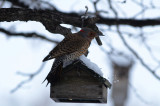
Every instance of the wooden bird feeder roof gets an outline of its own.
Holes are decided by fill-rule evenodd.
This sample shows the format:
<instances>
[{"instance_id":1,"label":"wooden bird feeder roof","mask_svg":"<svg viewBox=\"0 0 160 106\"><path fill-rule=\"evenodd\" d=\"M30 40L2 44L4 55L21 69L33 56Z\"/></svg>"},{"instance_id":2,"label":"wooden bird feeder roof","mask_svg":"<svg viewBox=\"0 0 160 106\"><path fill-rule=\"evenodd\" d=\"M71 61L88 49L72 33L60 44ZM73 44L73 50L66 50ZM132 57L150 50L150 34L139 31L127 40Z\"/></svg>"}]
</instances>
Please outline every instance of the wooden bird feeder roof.
<instances>
[{"instance_id":1,"label":"wooden bird feeder roof","mask_svg":"<svg viewBox=\"0 0 160 106\"><path fill-rule=\"evenodd\" d=\"M57 83L53 85L51 83L50 92L50 97L56 102L64 102L83 103L107 103L107 88L110 88L111 86L110 82L106 79L102 77L96 73L91 69L90 69L81 61L77 61L79 62L73 63L70 65L69 65L63 69L61 80L57 82Z\"/></svg>"}]
</instances>

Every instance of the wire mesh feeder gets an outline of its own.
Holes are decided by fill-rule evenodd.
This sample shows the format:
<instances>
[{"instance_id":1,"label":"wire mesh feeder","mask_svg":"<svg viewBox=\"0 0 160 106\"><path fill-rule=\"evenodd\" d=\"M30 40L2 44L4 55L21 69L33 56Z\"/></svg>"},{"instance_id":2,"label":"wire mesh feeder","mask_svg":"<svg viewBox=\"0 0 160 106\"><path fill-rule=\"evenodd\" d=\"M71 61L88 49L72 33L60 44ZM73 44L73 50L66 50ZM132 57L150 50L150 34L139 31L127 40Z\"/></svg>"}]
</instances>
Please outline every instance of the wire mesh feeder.
<instances>
[{"instance_id":1,"label":"wire mesh feeder","mask_svg":"<svg viewBox=\"0 0 160 106\"><path fill-rule=\"evenodd\" d=\"M111 86L110 82L106 79L102 77L96 73L92 70L87 67L81 60L76 61L76 62L69 65L63 69L62 73L61 78L57 83L53 85L51 83L50 92L50 97L56 102L65 102L82 103L107 103L107 88L110 88Z\"/></svg>"}]
</instances>

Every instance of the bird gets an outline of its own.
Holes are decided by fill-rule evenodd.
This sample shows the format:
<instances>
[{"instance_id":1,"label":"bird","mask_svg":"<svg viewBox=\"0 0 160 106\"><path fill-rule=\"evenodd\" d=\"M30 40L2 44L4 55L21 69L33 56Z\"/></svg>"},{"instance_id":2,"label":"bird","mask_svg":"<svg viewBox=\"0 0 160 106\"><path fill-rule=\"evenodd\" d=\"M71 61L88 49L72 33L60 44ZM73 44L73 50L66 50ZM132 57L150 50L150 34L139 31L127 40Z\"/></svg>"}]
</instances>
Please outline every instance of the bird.
<instances>
[{"instance_id":1,"label":"bird","mask_svg":"<svg viewBox=\"0 0 160 106\"><path fill-rule=\"evenodd\" d=\"M49 73L43 82L46 80L48 81L47 86L48 84L49 83L54 84L59 80L63 66L64 61L65 62L72 61L77 59L82 55L86 53L90 45L92 40L96 37L100 36L100 35L90 28L84 27L79 32L75 33L68 34L54 49L50 51L48 55L43 59L43 62L50 60L55 58L55 60Z\"/></svg>"}]
</instances>

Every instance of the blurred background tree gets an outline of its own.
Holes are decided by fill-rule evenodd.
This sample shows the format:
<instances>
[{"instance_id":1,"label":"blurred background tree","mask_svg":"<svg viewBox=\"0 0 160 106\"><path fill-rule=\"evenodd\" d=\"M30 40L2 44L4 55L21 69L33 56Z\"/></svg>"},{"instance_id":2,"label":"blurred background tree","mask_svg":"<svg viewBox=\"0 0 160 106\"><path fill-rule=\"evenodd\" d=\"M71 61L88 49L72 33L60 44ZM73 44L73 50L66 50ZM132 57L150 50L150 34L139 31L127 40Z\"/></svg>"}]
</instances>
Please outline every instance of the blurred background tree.
<instances>
[{"instance_id":1,"label":"blurred background tree","mask_svg":"<svg viewBox=\"0 0 160 106\"><path fill-rule=\"evenodd\" d=\"M107 105L124 106L122 105L131 106L137 105L144 106L149 106L151 105L156 106L160 104L159 101L160 97L158 94L160 87L160 45L159 43L160 39L159 34L160 16L159 12L160 6L160 0L84 0L86 1L78 0L57 0L59 1L51 0L1 0L0 3L0 44L1 51L0 60L1 67L0 68L1 72L0 78L1 88L0 105L11 106L16 106L20 105L27 106L44 105L48 106L55 105L65 105L63 104L56 104L49 99L49 87L45 88L45 84L41 86L41 83L49 71L52 63L52 60L46 64L42 64L42 60L47 53L59 42L64 38L60 34L64 34L72 32L77 32L81 26L82 22L81 16L86 12L85 6L88 6L88 11L87 16L92 17L98 17L98 19L95 26L105 35L105 37L101 37L103 45L99 47L95 41L92 44L89 50L90 52L88 57L97 64L102 69L104 76L112 82L113 86L109 93L112 91L112 95L108 95L109 100ZM84 21L84 26L89 25L89 18ZM85 105L94 105L92 104L82 104ZM71 104L73 105L79 105L77 104ZM66 104L70 106L70 104Z\"/></svg>"}]
</instances>

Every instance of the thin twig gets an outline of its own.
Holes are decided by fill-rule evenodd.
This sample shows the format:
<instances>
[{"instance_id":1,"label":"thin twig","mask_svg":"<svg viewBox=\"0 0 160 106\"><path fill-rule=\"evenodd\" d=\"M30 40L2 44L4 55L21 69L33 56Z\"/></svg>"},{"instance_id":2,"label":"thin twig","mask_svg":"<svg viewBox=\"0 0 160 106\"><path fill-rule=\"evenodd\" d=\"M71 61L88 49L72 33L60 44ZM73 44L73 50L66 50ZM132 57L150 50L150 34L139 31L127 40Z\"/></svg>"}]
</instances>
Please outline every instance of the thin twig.
<instances>
[{"instance_id":1,"label":"thin twig","mask_svg":"<svg viewBox=\"0 0 160 106\"><path fill-rule=\"evenodd\" d=\"M160 60L157 59L154 55L151 48L146 42L145 40L143 43L147 50L149 51L150 55L154 61L155 61L160 64Z\"/></svg>"},{"instance_id":2,"label":"thin twig","mask_svg":"<svg viewBox=\"0 0 160 106\"><path fill-rule=\"evenodd\" d=\"M150 54L151 57L153 60L158 63L158 66L154 70L157 70L158 67L160 66L160 60L157 59L154 55L154 54L153 55L152 48L147 44L147 42L146 42L146 37L145 37L146 35L153 35L154 33L158 33L159 31L156 31L156 32L148 32L148 33L146 33L141 30L141 33L137 36L142 38L142 42ZM133 35L136 35L136 34L130 32L127 32L127 31L121 31L122 34L125 34L128 35L129 37L137 37ZM116 32L116 30L108 29L108 31L110 31L110 32ZM144 36L145 35L145 36ZM108 44L107 44L108 45ZM111 47L110 48L111 48Z\"/></svg>"},{"instance_id":3,"label":"thin twig","mask_svg":"<svg viewBox=\"0 0 160 106\"><path fill-rule=\"evenodd\" d=\"M54 40L52 40L44 36L33 32L31 33L24 33L12 32L2 28L0 28L0 32L2 32L6 34L8 36L12 36L16 37L14 36L18 37L22 36L21 37L36 38L37 38L48 41L53 43L57 43L55 44L60 43L58 41Z\"/></svg>"},{"instance_id":4,"label":"thin twig","mask_svg":"<svg viewBox=\"0 0 160 106\"><path fill-rule=\"evenodd\" d=\"M136 52L136 51L133 50L128 44L124 38L121 32L120 31L119 26L120 25L116 24L116 28L119 35L121 39L124 44L128 49L130 52L134 54L134 55L140 62L148 71L152 73L153 77L154 76L159 80L160 80L160 76L158 76L155 72L155 70L152 70L143 60ZM111 1L112 0L108 0L108 1L110 8L113 12L115 15L117 21L118 19L118 15L117 11L113 8Z\"/></svg>"},{"instance_id":5,"label":"thin twig","mask_svg":"<svg viewBox=\"0 0 160 106\"><path fill-rule=\"evenodd\" d=\"M115 2L114 4L117 9L118 7L118 11L122 13L125 18L127 18L127 16L125 12L119 5L120 4ZM125 2L121 1L121 4Z\"/></svg>"},{"instance_id":6,"label":"thin twig","mask_svg":"<svg viewBox=\"0 0 160 106\"><path fill-rule=\"evenodd\" d=\"M19 89L25 84L33 80L33 78L34 78L41 72L45 65L45 63L42 63L42 64L39 69L35 72L33 73L28 73L18 72L16 73L22 76L26 76L29 78L26 80L22 81L14 88L9 92L14 93L15 92Z\"/></svg>"},{"instance_id":7,"label":"thin twig","mask_svg":"<svg viewBox=\"0 0 160 106\"><path fill-rule=\"evenodd\" d=\"M133 87L133 85L129 82L128 84L131 89L134 93L137 98L142 102L145 104L152 106L151 105L153 104L149 102L144 99L137 91L135 87Z\"/></svg>"},{"instance_id":8,"label":"thin twig","mask_svg":"<svg viewBox=\"0 0 160 106\"><path fill-rule=\"evenodd\" d=\"M101 0L95 0L97 1L93 2L94 9L95 11L95 15L98 16L99 14L99 12L97 8L97 3Z\"/></svg>"},{"instance_id":9,"label":"thin twig","mask_svg":"<svg viewBox=\"0 0 160 106\"><path fill-rule=\"evenodd\" d=\"M116 25L117 31L121 39L124 44L128 49L128 51L129 49L140 62L148 71L152 73L152 75L153 75L159 80L160 80L160 76L158 76L155 72L155 70L152 70L143 60L136 52L136 51L133 50L128 44L124 38L122 34L119 29L119 25Z\"/></svg>"},{"instance_id":10,"label":"thin twig","mask_svg":"<svg viewBox=\"0 0 160 106\"><path fill-rule=\"evenodd\" d=\"M112 3L112 1L111 0L107 0L110 8L112 10L115 15L116 21L118 19L118 15L117 11L113 8Z\"/></svg>"}]
</instances>

